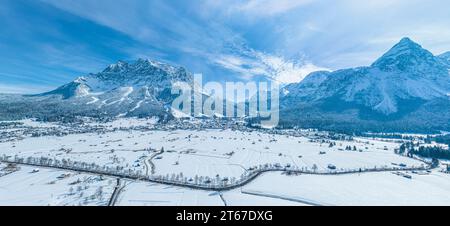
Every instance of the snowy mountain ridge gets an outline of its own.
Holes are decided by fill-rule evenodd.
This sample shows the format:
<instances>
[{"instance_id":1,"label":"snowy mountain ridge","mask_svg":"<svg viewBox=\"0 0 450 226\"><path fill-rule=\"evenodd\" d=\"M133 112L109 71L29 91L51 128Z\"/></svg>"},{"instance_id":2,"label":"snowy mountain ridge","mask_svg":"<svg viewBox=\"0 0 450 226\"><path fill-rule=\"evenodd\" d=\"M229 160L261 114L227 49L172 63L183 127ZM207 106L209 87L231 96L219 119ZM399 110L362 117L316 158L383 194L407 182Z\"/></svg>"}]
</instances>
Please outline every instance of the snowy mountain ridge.
<instances>
[{"instance_id":1,"label":"snowy mountain ridge","mask_svg":"<svg viewBox=\"0 0 450 226\"><path fill-rule=\"evenodd\" d=\"M282 126L300 125L304 127L314 127L328 129L346 128L350 126L357 129L368 130L379 127L382 132L388 127L403 130L412 130L419 128L425 132L436 128L448 131L450 127L450 52L436 56L409 38L404 38L369 66L332 71L321 71L310 73L302 82L287 85L280 91L280 122ZM171 94L172 82L181 81L193 84L193 75L183 68L151 60L140 59L132 62L120 61L107 67L102 71L81 76L52 91L36 95L0 95L0 103L4 106L0 111L0 119L19 119L33 117L45 119L56 119L76 116L109 117L157 117L163 120L169 120L174 117L187 117L184 113L171 109L171 103L177 95ZM195 93L200 97L208 96L203 93Z\"/></svg>"},{"instance_id":2,"label":"snowy mountain ridge","mask_svg":"<svg viewBox=\"0 0 450 226\"><path fill-rule=\"evenodd\" d=\"M130 63L123 61L118 62L109 66L100 73L90 74L76 78L75 80L52 91L40 95L59 94L63 94L65 98L82 97L87 96L92 94L110 92L114 90L120 90L121 87L129 87L133 88L133 92L142 88L146 90L147 94L152 93L150 94L156 95L160 92L171 87L172 83L178 81L182 81L190 83L193 79L191 74L181 67L177 67L167 64L150 60L139 59L137 61Z\"/></svg>"},{"instance_id":3,"label":"snowy mountain ridge","mask_svg":"<svg viewBox=\"0 0 450 226\"><path fill-rule=\"evenodd\" d=\"M395 131L405 130L430 131L435 129L446 130L450 127L450 70L450 53L435 56L418 44L408 38L404 38L395 45L372 64L368 66L339 70L332 72L321 71L312 73L299 83L287 85L280 94L280 119L285 126L298 125L305 127L319 127L325 129L354 130L372 130L385 131L389 129Z\"/></svg>"},{"instance_id":4,"label":"snowy mountain ridge","mask_svg":"<svg viewBox=\"0 0 450 226\"><path fill-rule=\"evenodd\" d=\"M293 84L286 87L289 94L284 96L285 100L294 100L302 102L309 102L326 101L326 99L338 100L370 108L375 111L387 115L399 112L399 103L403 100L417 100L428 101L436 98L445 97L450 91L450 85L449 66L440 59L408 38L404 38L370 66L335 71L330 73L324 72L318 72L310 74L305 80L297 84Z\"/></svg>"},{"instance_id":5,"label":"snowy mountain ridge","mask_svg":"<svg viewBox=\"0 0 450 226\"><path fill-rule=\"evenodd\" d=\"M172 83L179 81L193 83L193 75L184 68L151 60L139 59L132 62L119 61L115 64L111 64L101 72L81 76L66 84L61 86L54 90L42 94L21 96L16 95L0 98L0 102L5 102L5 105L10 106L18 111L21 110L13 106L25 104L30 108L35 109L28 112L18 112L18 115L42 115L42 117L51 117L56 113L60 116L68 115L105 116L117 116L121 117L132 116L158 116L161 118L168 118L172 117L171 110L169 106L172 101L176 96L171 94ZM5 118L11 117L9 111L3 113L9 115Z\"/></svg>"},{"instance_id":6,"label":"snowy mountain ridge","mask_svg":"<svg viewBox=\"0 0 450 226\"><path fill-rule=\"evenodd\" d=\"M450 67L450 51L448 52L446 52L437 56L446 64Z\"/></svg>"}]
</instances>

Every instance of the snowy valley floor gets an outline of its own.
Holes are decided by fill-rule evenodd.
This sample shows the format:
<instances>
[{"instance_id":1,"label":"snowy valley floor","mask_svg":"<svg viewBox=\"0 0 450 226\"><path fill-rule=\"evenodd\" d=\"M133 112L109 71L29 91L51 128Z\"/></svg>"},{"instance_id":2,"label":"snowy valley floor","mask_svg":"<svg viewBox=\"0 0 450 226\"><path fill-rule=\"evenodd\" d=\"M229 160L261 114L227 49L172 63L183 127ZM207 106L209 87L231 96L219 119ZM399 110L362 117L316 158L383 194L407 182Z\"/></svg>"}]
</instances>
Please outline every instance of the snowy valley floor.
<instances>
[{"instance_id":1,"label":"snowy valley floor","mask_svg":"<svg viewBox=\"0 0 450 226\"><path fill-rule=\"evenodd\" d=\"M379 169L397 167L423 167L424 162L398 155L393 151L400 146L399 140L386 140L363 138L356 138L352 140L331 140L309 133L299 136L270 134L258 131L249 131L209 129L185 130L180 129L168 130L156 129L152 130L123 128L123 125L131 125L150 124L139 120L129 121L122 120L119 130L116 123L111 123L101 131L52 135L29 136L26 131L51 131L60 126L48 123L27 122L25 127L6 128L0 131L9 136L0 142L0 155L20 158L37 157L45 157L49 159L79 161L111 167L119 167L148 176L158 176L170 178L183 177L192 181L201 178L224 178L231 181L239 178L253 168L263 165L277 165L287 168L305 169L328 173L333 171L332 166L341 171L364 169ZM450 205L450 175L441 173L439 168L430 172L422 171L357 173L342 175L289 175L279 172L270 172L262 174L246 185L229 191L215 192L113 177L44 167L33 167L19 164L13 167L0 162L0 205L211 205L394 205Z\"/></svg>"},{"instance_id":2,"label":"snowy valley floor","mask_svg":"<svg viewBox=\"0 0 450 226\"><path fill-rule=\"evenodd\" d=\"M176 206L220 206L227 205L231 206L252 205L298 206L319 205L448 205L450 201L450 175L438 172L434 172L428 175L413 175L411 179L389 173L367 173L359 175L339 175L334 176L316 175L307 175L289 176L278 173L268 173L261 176L251 183L241 188L223 192L214 192L190 189L147 182L131 181L125 180L121 182L123 187L114 204L119 206L123 205L128 206L161 206L165 205ZM33 173L34 168L21 166L19 171L0 177L0 205L108 205L116 184L115 178L69 172L59 170L43 169Z\"/></svg>"}]
</instances>

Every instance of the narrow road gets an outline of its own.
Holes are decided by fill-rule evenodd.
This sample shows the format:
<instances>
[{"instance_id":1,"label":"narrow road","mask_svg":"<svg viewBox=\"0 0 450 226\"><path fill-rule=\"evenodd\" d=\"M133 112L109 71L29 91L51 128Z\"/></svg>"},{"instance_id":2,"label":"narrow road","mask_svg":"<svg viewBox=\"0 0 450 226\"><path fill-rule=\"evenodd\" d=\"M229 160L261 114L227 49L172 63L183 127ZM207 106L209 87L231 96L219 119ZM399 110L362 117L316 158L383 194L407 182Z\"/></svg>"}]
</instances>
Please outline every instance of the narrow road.
<instances>
[{"instance_id":1,"label":"narrow road","mask_svg":"<svg viewBox=\"0 0 450 226\"><path fill-rule=\"evenodd\" d=\"M163 151L158 151L160 152L153 153L149 158L145 159L144 158L144 163L146 167L146 176L150 176L155 174L155 166L153 162L152 161L155 157L163 153ZM150 168L150 173L149 171Z\"/></svg>"},{"instance_id":2,"label":"narrow road","mask_svg":"<svg viewBox=\"0 0 450 226\"><path fill-rule=\"evenodd\" d=\"M296 202L312 206L332 206L329 204L319 203L314 201L300 198L295 198L287 197L271 194L264 194L256 192L248 191L241 191L242 195L243 194L258 196L271 198L285 200L293 202Z\"/></svg>"},{"instance_id":3,"label":"narrow road","mask_svg":"<svg viewBox=\"0 0 450 226\"><path fill-rule=\"evenodd\" d=\"M115 187L112 195L108 203L108 206L113 206L115 205L120 194L126 186L126 181L125 183L124 181L122 185L122 181L120 178L117 178L116 182L116 186Z\"/></svg>"},{"instance_id":4,"label":"narrow road","mask_svg":"<svg viewBox=\"0 0 450 226\"><path fill-rule=\"evenodd\" d=\"M420 167L400 168L378 169L367 169L360 171L356 170L339 172L315 172L298 170L294 170L283 168L261 169L258 171L256 171L249 175L244 179L239 181L234 184L218 185L216 186L208 184L193 184L185 183L178 181L174 181L158 179L150 176L145 177L134 175L130 175L121 173L109 172L101 172L93 170L78 168L73 168L53 166L38 164L25 163L21 162L2 161L8 163L14 163L18 165L25 165L29 166L47 168L65 170L77 172L108 176L115 177L119 179L125 179L139 181L146 181L155 183L201 190L212 191L225 191L235 189L243 186L249 183L261 175L270 172L288 172L301 174L316 175L335 175L356 174L380 172L388 172L415 171L423 171L433 169L430 167ZM116 192L120 192L120 190Z\"/></svg>"},{"instance_id":5,"label":"narrow road","mask_svg":"<svg viewBox=\"0 0 450 226\"><path fill-rule=\"evenodd\" d=\"M150 159L146 158L143 162L144 162L145 170L145 174L148 178L149 174L149 169L152 167L150 166L149 165L148 160Z\"/></svg>"},{"instance_id":6,"label":"narrow road","mask_svg":"<svg viewBox=\"0 0 450 226\"><path fill-rule=\"evenodd\" d=\"M116 185L110 199L108 203L108 206L113 206L117 198L118 193L121 186L120 185L121 183L120 178L117 178L116 181Z\"/></svg>"},{"instance_id":7,"label":"narrow road","mask_svg":"<svg viewBox=\"0 0 450 226\"><path fill-rule=\"evenodd\" d=\"M221 191L219 195L221 199L224 204L224 206L228 206L227 203L227 202L223 196L223 193L222 195Z\"/></svg>"}]
</instances>

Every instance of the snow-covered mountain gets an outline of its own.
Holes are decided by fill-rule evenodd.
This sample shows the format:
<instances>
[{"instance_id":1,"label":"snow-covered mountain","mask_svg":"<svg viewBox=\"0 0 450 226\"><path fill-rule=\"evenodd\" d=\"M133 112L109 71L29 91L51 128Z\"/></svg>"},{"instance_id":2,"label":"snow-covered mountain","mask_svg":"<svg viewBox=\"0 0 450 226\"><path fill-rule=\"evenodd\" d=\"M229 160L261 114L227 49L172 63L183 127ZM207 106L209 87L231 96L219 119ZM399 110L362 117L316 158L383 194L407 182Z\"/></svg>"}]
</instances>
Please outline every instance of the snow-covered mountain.
<instances>
[{"instance_id":1,"label":"snow-covered mountain","mask_svg":"<svg viewBox=\"0 0 450 226\"><path fill-rule=\"evenodd\" d=\"M60 87L53 91L41 94L42 95L48 95L59 94L63 95L65 99L81 97L89 97L93 98L107 94L111 94L111 92L122 94L121 100L128 99L129 96L140 92L145 97L149 98L153 97L158 98L165 94L164 92L171 88L172 82L181 81L191 83L193 79L192 75L182 67L177 67L155 61L140 59L131 63L120 61L107 67L105 70L99 73L80 77L69 83Z\"/></svg>"},{"instance_id":2,"label":"snow-covered mountain","mask_svg":"<svg viewBox=\"0 0 450 226\"><path fill-rule=\"evenodd\" d=\"M169 105L176 96L171 94L172 82L181 81L189 83L193 83L193 75L183 68L155 61L140 59L133 62L120 61L107 67L106 69L99 73L78 77L73 81L58 88L52 91L36 95L28 96L16 96L8 95L13 98L0 98L0 101L5 102L9 106L22 103L29 103L30 107L39 106L34 109L40 116L43 107L52 103L54 111L62 112L71 114L117 116L162 116L166 117L171 116L171 111ZM15 101L7 101L11 99Z\"/></svg>"},{"instance_id":3,"label":"snow-covered mountain","mask_svg":"<svg viewBox=\"0 0 450 226\"><path fill-rule=\"evenodd\" d=\"M285 86L280 93L280 116L281 126L299 125L305 127L346 130L378 130L382 131L393 130L421 131L442 130L450 131L450 52L436 56L408 38L404 38L370 66L340 70L332 72L322 71L311 73L302 82ZM133 62L119 61L99 73L82 76L52 91L36 95L0 95L0 119L17 119L27 117L36 117L47 119L76 116L118 116L122 117L137 116L156 116L162 119L169 119L183 114L170 108L172 102L176 96L171 94L172 83L178 81L193 83L193 75L183 68L155 61L139 59ZM195 93L199 96L205 97L204 93Z\"/></svg>"},{"instance_id":4,"label":"snow-covered mountain","mask_svg":"<svg viewBox=\"0 0 450 226\"><path fill-rule=\"evenodd\" d=\"M437 56L446 64L450 67L450 51L445 53L444 53L440 55Z\"/></svg>"},{"instance_id":5,"label":"snow-covered mountain","mask_svg":"<svg viewBox=\"0 0 450 226\"><path fill-rule=\"evenodd\" d=\"M436 56L408 38L404 38L370 66L341 70L333 72L316 72L309 75L300 83L288 85L282 93L281 105L285 113L294 112L295 109L305 109L305 113L313 108L315 112L326 114L333 113L333 117L326 115L324 120L331 120L335 116L343 117L356 120L398 120L417 111L427 103L438 100L447 101L450 90L450 84L449 65L446 61L448 54Z\"/></svg>"}]
</instances>

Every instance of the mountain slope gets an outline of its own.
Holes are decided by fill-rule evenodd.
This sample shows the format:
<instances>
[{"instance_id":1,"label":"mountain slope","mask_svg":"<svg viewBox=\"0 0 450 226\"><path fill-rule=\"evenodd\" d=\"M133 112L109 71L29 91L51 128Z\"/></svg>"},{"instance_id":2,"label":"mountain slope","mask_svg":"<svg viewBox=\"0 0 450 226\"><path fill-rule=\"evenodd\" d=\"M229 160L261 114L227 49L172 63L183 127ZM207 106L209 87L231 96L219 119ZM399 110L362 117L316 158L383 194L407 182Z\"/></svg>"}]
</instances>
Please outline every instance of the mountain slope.
<instances>
[{"instance_id":1,"label":"mountain slope","mask_svg":"<svg viewBox=\"0 0 450 226\"><path fill-rule=\"evenodd\" d=\"M440 55L438 55L438 58L442 60L444 63L450 67L450 51L445 53L444 53Z\"/></svg>"},{"instance_id":2,"label":"mountain slope","mask_svg":"<svg viewBox=\"0 0 450 226\"><path fill-rule=\"evenodd\" d=\"M370 66L340 70L332 72L322 71L311 73L302 82L284 87L280 93L280 126L297 126L346 131L414 131L427 132L439 130L450 130L450 53L436 56L408 38L404 38ZM120 61L109 66L100 73L85 75L52 91L36 95L0 95L0 120L19 119L26 117L36 117L49 120L81 116L104 117L156 116L163 120L167 120L184 114L173 110L170 106L176 96L170 93L173 82L181 81L193 84L193 76L182 67L177 67L155 61L139 59L133 62ZM194 93L197 99L207 97L202 93Z\"/></svg>"},{"instance_id":3,"label":"mountain slope","mask_svg":"<svg viewBox=\"0 0 450 226\"><path fill-rule=\"evenodd\" d=\"M306 123L313 121L320 123L328 121L330 125L348 123L373 124L385 123L401 124L402 120L418 121L420 117L426 117L426 104L448 101L448 93L450 93L450 86L449 65L444 62L441 57L437 57L408 38L404 38L370 66L335 71L330 73L324 72L317 72L310 75L303 81L297 84L292 84L286 87L281 100L281 120ZM299 117L295 118L292 115L294 111L297 116L302 113L317 116L313 119L307 119ZM450 110L445 108L440 110ZM424 125L429 123L424 121ZM436 128L441 126L436 124Z\"/></svg>"},{"instance_id":4,"label":"mountain slope","mask_svg":"<svg viewBox=\"0 0 450 226\"><path fill-rule=\"evenodd\" d=\"M36 95L9 95L0 97L0 101L5 107L0 112L0 118L5 119L20 117L40 117L44 118L55 117L64 117L76 115L87 116L156 116L167 119L171 117L169 105L175 97L170 91L173 82L180 81L192 83L194 77L182 67L177 67L154 61L140 59L131 63L120 61L107 67L104 71L94 74L90 74L81 77L52 91Z\"/></svg>"}]
</instances>

